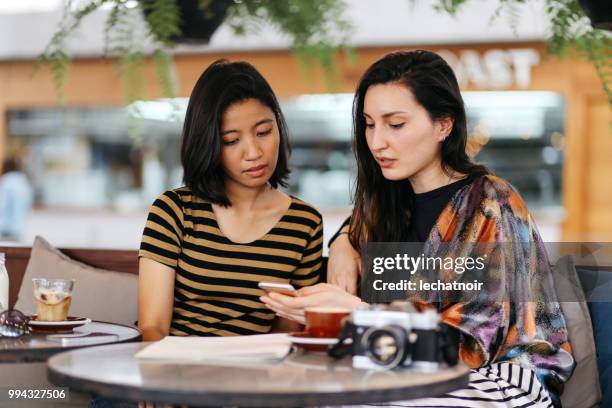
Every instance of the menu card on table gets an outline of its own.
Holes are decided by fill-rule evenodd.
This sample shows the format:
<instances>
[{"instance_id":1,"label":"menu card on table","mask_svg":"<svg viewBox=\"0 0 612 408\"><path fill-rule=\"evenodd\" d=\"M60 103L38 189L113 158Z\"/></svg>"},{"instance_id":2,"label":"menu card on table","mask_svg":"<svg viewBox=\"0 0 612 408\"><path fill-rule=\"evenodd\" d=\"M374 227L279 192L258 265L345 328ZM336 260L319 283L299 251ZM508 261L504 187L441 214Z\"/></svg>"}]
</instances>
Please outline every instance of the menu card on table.
<instances>
[{"instance_id":1,"label":"menu card on table","mask_svg":"<svg viewBox=\"0 0 612 408\"><path fill-rule=\"evenodd\" d=\"M287 334L282 333L278 334L272 334L230 337L191 337L169 336L144 348L134 355L137 359L150 360L176 360L222 362L257 362L283 359L290 351L291 343Z\"/></svg>"}]
</instances>

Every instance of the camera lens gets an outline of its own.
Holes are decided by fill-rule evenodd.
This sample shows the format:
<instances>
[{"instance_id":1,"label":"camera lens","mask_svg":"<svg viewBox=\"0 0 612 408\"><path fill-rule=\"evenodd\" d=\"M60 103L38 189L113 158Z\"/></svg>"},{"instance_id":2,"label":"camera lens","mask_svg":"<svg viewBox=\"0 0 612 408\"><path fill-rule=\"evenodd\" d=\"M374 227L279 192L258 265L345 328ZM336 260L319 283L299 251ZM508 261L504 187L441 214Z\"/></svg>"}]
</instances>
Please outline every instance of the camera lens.
<instances>
[{"instance_id":1,"label":"camera lens","mask_svg":"<svg viewBox=\"0 0 612 408\"><path fill-rule=\"evenodd\" d=\"M391 361L397 356L398 348L397 342L395 338L387 333L383 332L384 333L377 333L372 340L371 347L371 351L374 356L380 361L386 364Z\"/></svg>"},{"instance_id":2,"label":"camera lens","mask_svg":"<svg viewBox=\"0 0 612 408\"><path fill-rule=\"evenodd\" d=\"M409 343L407 337L406 332L403 328L391 326L376 328L372 327L365 332L362 338L362 343L370 359L379 365L389 368L395 367L403 363L409 353Z\"/></svg>"}]
</instances>

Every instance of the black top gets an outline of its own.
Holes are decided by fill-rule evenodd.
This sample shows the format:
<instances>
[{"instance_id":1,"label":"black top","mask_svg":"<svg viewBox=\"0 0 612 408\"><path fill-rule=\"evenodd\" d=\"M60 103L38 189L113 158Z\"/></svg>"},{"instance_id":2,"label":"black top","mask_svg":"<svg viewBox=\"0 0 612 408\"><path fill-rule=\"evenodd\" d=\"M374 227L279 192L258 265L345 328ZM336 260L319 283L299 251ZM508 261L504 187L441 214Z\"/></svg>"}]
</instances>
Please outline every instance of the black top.
<instances>
[{"instance_id":1,"label":"black top","mask_svg":"<svg viewBox=\"0 0 612 408\"><path fill-rule=\"evenodd\" d=\"M458 191L463 187L472 183L479 175L471 175L465 178L449 184L430 191L414 195L414 205L411 217L410 234L412 241L417 242L425 242L428 238L430 233L443 209L444 209L454 195Z\"/></svg>"},{"instance_id":2,"label":"black top","mask_svg":"<svg viewBox=\"0 0 612 408\"><path fill-rule=\"evenodd\" d=\"M414 205L411 217L410 236L410 241L415 242L425 242L427 239L439 216L456 192L460 190L461 188L470 184L482 174L473 174L465 178L433 190L427 192L414 195ZM337 232L333 235L328 244L329 247L340 234L343 228L347 226L350 222L350 216L343 223Z\"/></svg>"}]
</instances>

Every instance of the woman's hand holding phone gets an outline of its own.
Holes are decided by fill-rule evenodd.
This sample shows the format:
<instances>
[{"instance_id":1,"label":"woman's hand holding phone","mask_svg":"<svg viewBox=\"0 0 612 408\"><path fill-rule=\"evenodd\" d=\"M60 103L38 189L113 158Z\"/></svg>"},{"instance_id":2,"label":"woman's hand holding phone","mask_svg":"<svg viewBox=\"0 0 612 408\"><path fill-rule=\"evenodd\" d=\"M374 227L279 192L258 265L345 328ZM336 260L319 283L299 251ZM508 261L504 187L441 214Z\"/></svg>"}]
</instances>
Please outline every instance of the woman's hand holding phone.
<instances>
[{"instance_id":1,"label":"woman's hand holding phone","mask_svg":"<svg viewBox=\"0 0 612 408\"><path fill-rule=\"evenodd\" d=\"M353 310L363 303L360 298L350 294L337 286L325 283L320 283L315 285L302 288L297 291L295 296L289 296L283 295L277 292L269 292L259 299L279 316L305 324L304 310L309 307L315 307L319 306L347 308Z\"/></svg>"},{"instance_id":2,"label":"woman's hand holding phone","mask_svg":"<svg viewBox=\"0 0 612 408\"><path fill-rule=\"evenodd\" d=\"M268 293L273 292L279 293L288 296L296 296L297 292L295 288L290 284L286 283L268 282L259 282L258 286L262 289Z\"/></svg>"}]
</instances>

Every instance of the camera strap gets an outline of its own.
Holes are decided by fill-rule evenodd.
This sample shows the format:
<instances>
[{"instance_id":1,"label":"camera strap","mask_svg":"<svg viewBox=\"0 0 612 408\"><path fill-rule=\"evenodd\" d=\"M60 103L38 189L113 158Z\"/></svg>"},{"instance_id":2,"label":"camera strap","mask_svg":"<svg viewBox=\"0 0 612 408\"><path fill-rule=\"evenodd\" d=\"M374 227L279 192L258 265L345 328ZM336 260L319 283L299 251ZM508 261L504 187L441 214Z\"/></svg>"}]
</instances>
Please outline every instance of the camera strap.
<instances>
[{"instance_id":1,"label":"camera strap","mask_svg":"<svg viewBox=\"0 0 612 408\"><path fill-rule=\"evenodd\" d=\"M343 342L348 339L353 337L352 335L356 327L350 320L346 320L344 325L339 335L338 340L335 344L329 347L328 352L329 356L335 359L340 359L352 353L353 345L348 345Z\"/></svg>"}]
</instances>

